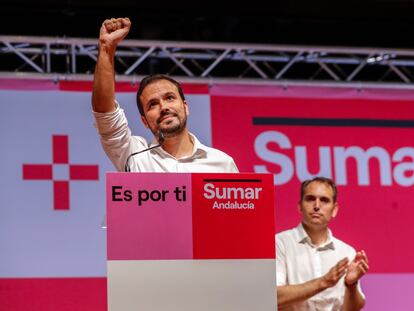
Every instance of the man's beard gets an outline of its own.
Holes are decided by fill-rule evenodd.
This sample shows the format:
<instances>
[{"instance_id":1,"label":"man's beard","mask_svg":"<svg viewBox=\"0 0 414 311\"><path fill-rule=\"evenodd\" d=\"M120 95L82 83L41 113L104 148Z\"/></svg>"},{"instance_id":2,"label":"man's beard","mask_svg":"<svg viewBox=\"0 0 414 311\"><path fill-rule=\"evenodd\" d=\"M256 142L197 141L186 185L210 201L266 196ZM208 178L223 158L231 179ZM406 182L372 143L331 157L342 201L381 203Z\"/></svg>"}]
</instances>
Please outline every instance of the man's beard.
<instances>
[{"instance_id":1,"label":"man's beard","mask_svg":"<svg viewBox=\"0 0 414 311\"><path fill-rule=\"evenodd\" d=\"M177 121L178 119L178 123L173 126L169 126L165 128L161 128L159 122L157 122L158 126L157 131L152 131L154 135L154 136L158 137L159 136L159 132L162 132L166 138L170 137L174 137L179 135L186 129L187 123L187 117L185 114L183 119L179 118L178 114L174 113L170 113ZM166 115L165 113L164 115L160 116L160 119Z\"/></svg>"}]
</instances>

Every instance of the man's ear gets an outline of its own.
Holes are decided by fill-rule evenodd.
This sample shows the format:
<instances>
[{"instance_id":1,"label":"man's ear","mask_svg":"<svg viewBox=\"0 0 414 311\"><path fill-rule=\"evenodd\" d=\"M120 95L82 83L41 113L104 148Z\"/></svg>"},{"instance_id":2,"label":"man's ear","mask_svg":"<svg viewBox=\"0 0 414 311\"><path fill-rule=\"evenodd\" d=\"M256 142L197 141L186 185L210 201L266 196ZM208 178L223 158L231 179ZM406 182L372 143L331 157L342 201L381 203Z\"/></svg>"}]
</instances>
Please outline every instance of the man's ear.
<instances>
[{"instance_id":1,"label":"man's ear","mask_svg":"<svg viewBox=\"0 0 414 311\"><path fill-rule=\"evenodd\" d=\"M146 116L141 115L141 120L145 127L148 128L149 128L148 122L147 121L145 117Z\"/></svg>"},{"instance_id":2,"label":"man's ear","mask_svg":"<svg viewBox=\"0 0 414 311\"><path fill-rule=\"evenodd\" d=\"M189 116L189 108L186 100L182 101L184 102L184 107L186 115L187 116Z\"/></svg>"},{"instance_id":3,"label":"man's ear","mask_svg":"<svg viewBox=\"0 0 414 311\"><path fill-rule=\"evenodd\" d=\"M297 206L299 213L302 213L302 206L300 200L297 205Z\"/></svg>"},{"instance_id":4,"label":"man's ear","mask_svg":"<svg viewBox=\"0 0 414 311\"><path fill-rule=\"evenodd\" d=\"M338 212L339 208L339 206L337 202L334 204L334 209L332 213L332 217L335 218Z\"/></svg>"}]
</instances>

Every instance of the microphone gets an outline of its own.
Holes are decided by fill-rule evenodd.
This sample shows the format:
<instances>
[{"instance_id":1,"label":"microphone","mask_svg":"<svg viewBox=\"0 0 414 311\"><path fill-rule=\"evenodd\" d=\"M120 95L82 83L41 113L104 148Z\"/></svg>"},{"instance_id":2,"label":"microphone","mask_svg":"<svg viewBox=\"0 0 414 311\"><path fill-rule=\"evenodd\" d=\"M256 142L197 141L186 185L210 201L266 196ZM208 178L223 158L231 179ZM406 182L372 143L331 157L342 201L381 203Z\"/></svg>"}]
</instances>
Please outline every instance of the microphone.
<instances>
[{"instance_id":1,"label":"microphone","mask_svg":"<svg viewBox=\"0 0 414 311\"><path fill-rule=\"evenodd\" d=\"M130 158L136 155L141 153L146 152L155 148L156 148L160 147L163 143L165 139L165 135L163 134L161 130L160 129L158 136L158 144L131 154L127 157L124 169L125 172L130 172L129 162Z\"/></svg>"}]
</instances>

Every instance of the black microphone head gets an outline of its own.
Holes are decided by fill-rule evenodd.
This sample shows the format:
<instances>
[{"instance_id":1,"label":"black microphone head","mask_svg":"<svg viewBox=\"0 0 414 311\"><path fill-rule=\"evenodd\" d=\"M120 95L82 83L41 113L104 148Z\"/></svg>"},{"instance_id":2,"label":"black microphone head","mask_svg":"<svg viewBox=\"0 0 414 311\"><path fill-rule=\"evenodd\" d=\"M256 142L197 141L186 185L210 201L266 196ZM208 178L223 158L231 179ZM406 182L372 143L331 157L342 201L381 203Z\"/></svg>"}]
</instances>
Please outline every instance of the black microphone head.
<instances>
[{"instance_id":1,"label":"black microphone head","mask_svg":"<svg viewBox=\"0 0 414 311\"><path fill-rule=\"evenodd\" d=\"M158 142L160 145L164 142L165 138L165 136L161 130L160 129L158 136Z\"/></svg>"}]
</instances>

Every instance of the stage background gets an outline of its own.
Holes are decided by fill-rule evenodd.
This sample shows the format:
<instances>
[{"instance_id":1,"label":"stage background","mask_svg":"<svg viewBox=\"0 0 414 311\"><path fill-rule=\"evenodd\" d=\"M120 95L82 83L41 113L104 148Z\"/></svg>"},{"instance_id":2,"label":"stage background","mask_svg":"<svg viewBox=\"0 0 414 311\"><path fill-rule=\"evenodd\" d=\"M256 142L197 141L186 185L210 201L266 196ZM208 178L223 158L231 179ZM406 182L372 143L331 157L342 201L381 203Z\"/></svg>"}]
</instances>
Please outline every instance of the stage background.
<instances>
[{"instance_id":1,"label":"stage background","mask_svg":"<svg viewBox=\"0 0 414 311\"><path fill-rule=\"evenodd\" d=\"M413 220L414 147L414 96L407 90L361 90L341 88L217 85L188 85L183 86L190 106L189 128L204 143L223 150L233 156L241 172L271 172L275 175L276 227L278 232L297 225L300 220L297 205L300 181L320 173L333 177L339 185L340 213L332 224L333 234L359 249L364 249L368 253L371 269L361 282L367 298L366 311L411 310L414 301L409 292L414 285L414 256L410 241L414 235ZM101 148L90 108L91 82L58 82L2 79L0 83L0 133L2 145L0 156L1 173L0 242L0 310L106 310L106 231L100 228L105 212L105 172L115 170ZM125 110L133 133L152 139L140 123L135 101L136 87L121 83L117 87L117 99Z\"/></svg>"}]
</instances>

